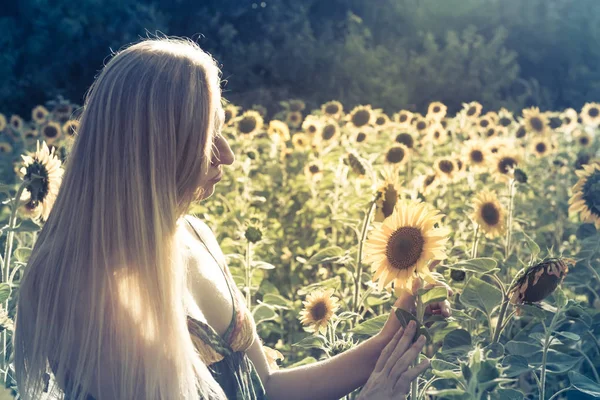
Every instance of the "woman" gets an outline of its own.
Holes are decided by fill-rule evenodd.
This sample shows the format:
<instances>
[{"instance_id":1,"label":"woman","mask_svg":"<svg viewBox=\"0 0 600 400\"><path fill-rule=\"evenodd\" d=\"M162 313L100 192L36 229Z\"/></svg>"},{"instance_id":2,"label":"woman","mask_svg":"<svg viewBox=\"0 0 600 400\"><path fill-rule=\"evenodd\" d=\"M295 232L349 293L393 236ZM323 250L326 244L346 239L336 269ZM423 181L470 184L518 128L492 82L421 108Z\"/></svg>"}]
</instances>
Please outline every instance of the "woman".
<instances>
[{"instance_id":1,"label":"woman","mask_svg":"<svg viewBox=\"0 0 600 400\"><path fill-rule=\"evenodd\" d=\"M49 389L72 399L262 399L336 399L365 384L361 398L403 398L411 381L427 368L427 361L409 369L424 343L411 344L414 328L408 327L405 335L393 313L380 333L355 348L326 361L299 368L270 371L251 316L233 282L213 233L202 221L184 215L192 202L210 197L225 165L232 165L235 157L221 132L224 115L221 105L220 72L214 60L190 40L174 38L145 39L118 51L99 74L86 95L79 128L56 202L37 240L21 282L14 339L16 377L23 400L43 398L45 373L50 366L56 381ZM409 308L412 299L406 295L395 305ZM438 306L446 316L449 310L447 302Z\"/></svg>"}]
</instances>

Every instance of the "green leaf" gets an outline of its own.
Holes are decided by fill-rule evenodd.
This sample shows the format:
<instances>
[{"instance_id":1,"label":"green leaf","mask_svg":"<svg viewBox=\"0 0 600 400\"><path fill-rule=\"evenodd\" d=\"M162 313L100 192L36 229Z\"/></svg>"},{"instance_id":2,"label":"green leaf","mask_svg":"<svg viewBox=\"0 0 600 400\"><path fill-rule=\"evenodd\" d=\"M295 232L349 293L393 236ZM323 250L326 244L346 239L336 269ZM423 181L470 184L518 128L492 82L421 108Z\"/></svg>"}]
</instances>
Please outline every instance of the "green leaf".
<instances>
[{"instance_id":1,"label":"green leaf","mask_svg":"<svg viewBox=\"0 0 600 400\"><path fill-rule=\"evenodd\" d=\"M341 248L336 246L332 246L319 251L308 260L306 264L313 265L329 262L334 262L340 258L344 254L344 250Z\"/></svg>"},{"instance_id":2,"label":"green leaf","mask_svg":"<svg viewBox=\"0 0 600 400\"><path fill-rule=\"evenodd\" d=\"M450 370L459 370L460 366L456 364L452 363L439 359L432 359L431 362L431 368L435 370L441 371Z\"/></svg>"},{"instance_id":3,"label":"green leaf","mask_svg":"<svg viewBox=\"0 0 600 400\"><path fill-rule=\"evenodd\" d=\"M420 335L424 335L427 340L426 344L431 342L431 336L427 329L422 325L414 315L407 311L399 308L395 310L396 316L401 323L404 328L406 328L411 320L414 320L417 324L417 328L413 337L412 342L416 341Z\"/></svg>"},{"instance_id":4,"label":"green leaf","mask_svg":"<svg viewBox=\"0 0 600 400\"><path fill-rule=\"evenodd\" d=\"M311 335L304 338L298 342L292 345L298 347L306 349L314 348L321 349L325 349L326 339L321 335Z\"/></svg>"},{"instance_id":5,"label":"green leaf","mask_svg":"<svg viewBox=\"0 0 600 400\"><path fill-rule=\"evenodd\" d=\"M7 229L7 231L22 232L36 232L40 230L42 228L37 224L28 218L27 220L23 220L19 225L12 229Z\"/></svg>"},{"instance_id":6,"label":"green leaf","mask_svg":"<svg viewBox=\"0 0 600 400\"><path fill-rule=\"evenodd\" d=\"M540 252L540 248L538 244L530 237L524 232L520 232L524 237L525 241L530 249L533 258L535 258Z\"/></svg>"},{"instance_id":7,"label":"green leaf","mask_svg":"<svg viewBox=\"0 0 600 400\"><path fill-rule=\"evenodd\" d=\"M484 313L488 315L502 302L503 296L501 291L496 287L476 277L472 277L468 282L463 291L460 297L460 301L465 305L474 307L480 310Z\"/></svg>"},{"instance_id":8,"label":"green leaf","mask_svg":"<svg viewBox=\"0 0 600 400\"><path fill-rule=\"evenodd\" d=\"M574 357L564 353L552 349L548 349L546 364L547 366L547 371L557 374L563 374L575 367L583 358L581 357ZM535 366L541 366L543 353L540 351L528 357L529 363Z\"/></svg>"},{"instance_id":9,"label":"green leaf","mask_svg":"<svg viewBox=\"0 0 600 400\"><path fill-rule=\"evenodd\" d=\"M471 349L471 336L467 330L461 329L457 329L447 334L443 342L443 348L442 346L444 352L465 352L465 353Z\"/></svg>"},{"instance_id":10,"label":"green leaf","mask_svg":"<svg viewBox=\"0 0 600 400\"><path fill-rule=\"evenodd\" d=\"M474 399L470 395L461 389L442 389L444 390L430 391L427 394L437 396L441 399L456 400L469 400Z\"/></svg>"},{"instance_id":11,"label":"green leaf","mask_svg":"<svg viewBox=\"0 0 600 400\"><path fill-rule=\"evenodd\" d=\"M538 306L534 305L522 304L518 304L520 305L516 306L525 311L535 319L544 320L546 317L546 315L543 309L542 309Z\"/></svg>"},{"instance_id":12,"label":"green leaf","mask_svg":"<svg viewBox=\"0 0 600 400\"><path fill-rule=\"evenodd\" d=\"M524 394L520 391L513 389L498 389L496 393L493 395L492 399L497 400L523 400L524 398Z\"/></svg>"},{"instance_id":13,"label":"green leaf","mask_svg":"<svg viewBox=\"0 0 600 400\"><path fill-rule=\"evenodd\" d=\"M571 340L577 341L581 340L581 337L575 333L562 331L555 331L557 332L553 332L557 335L565 337Z\"/></svg>"},{"instance_id":14,"label":"green leaf","mask_svg":"<svg viewBox=\"0 0 600 400\"><path fill-rule=\"evenodd\" d=\"M556 303L557 307L561 308L565 307L568 301L568 300L566 296L560 287L557 287L554 292L553 294L556 301Z\"/></svg>"},{"instance_id":15,"label":"green leaf","mask_svg":"<svg viewBox=\"0 0 600 400\"><path fill-rule=\"evenodd\" d=\"M265 294L263 297L263 303L266 303L272 306L277 306L275 307L281 308L288 309L291 302L280 295L276 294Z\"/></svg>"},{"instance_id":16,"label":"green leaf","mask_svg":"<svg viewBox=\"0 0 600 400\"><path fill-rule=\"evenodd\" d=\"M524 357L528 357L540 351L542 347L540 343L536 342L535 343L531 342L515 341L514 340L508 342L505 347L511 354L515 355L519 355Z\"/></svg>"},{"instance_id":17,"label":"green leaf","mask_svg":"<svg viewBox=\"0 0 600 400\"><path fill-rule=\"evenodd\" d=\"M0 303L3 303L9 298L10 294L10 286L6 283L0 283Z\"/></svg>"},{"instance_id":18,"label":"green leaf","mask_svg":"<svg viewBox=\"0 0 600 400\"><path fill-rule=\"evenodd\" d=\"M424 306L428 305L428 304L436 302L440 302L447 299L448 295L447 288L442 286L438 286L431 289L427 291L421 295L421 300Z\"/></svg>"},{"instance_id":19,"label":"green leaf","mask_svg":"<svg viewBox=\"0 0 600 400\"><path fill-rule=\"evenodd\" d=\"M301 296L305 295L315 290L320 289L327 289L331 288L336 289L340 287L341 283L341 279L339 276L335 276L335 277L303 287L298 290L297 294Z\"/></svg>"},{"instance_id":20,"label":"green leaf","mask_svg":"<svg viewBox=\"0 0 600 400\"><path fill-rule=\"evenodd\" d=\"M252 267L267 270L275 269L276 267L273 265L269 263L261 261L252 261L251 264Z\"/></svg>"},{"instance_id":21,"label":"green leaf","mask_svg":"<svg viewBox=\"0 0 600 400\"><path fill-rule=\"evenodd\" d=\"M586 223L580 225L579 226L576 232L576 237L580 240L582 240L592 236L596 235L597 231L594 224Z\"/></svg>"},{"instance_id":22,"label":"green leaf","mask_svg":"<svg viewBox=\"0 0 600 400\"><path fill-rule=\"evenodd\" d=\"M579 391L595 397L600 397L600 385L581 374L575 371L569 371L568 375L572 386Z\"/></svg>"},{"instance_id":23,"label":"green leaf","mask_svg":"<svg viewBox=\"0 0 600 400\"><path fill-rule=\"evenodd\" d=\"M354 327L354 328L349 331L358 334L372 336L378 333L383 327L388 317L387 315L381 315L365 321Z\"/></svg>"},{"instance_id":24,"label":"green leaf","mask_svg":"<svg viewBox=\"0 0 600 400\"><path fill-rule=\"evenodd\" d=\"M517 377L524 373L532 370L528 363L527 359L525 357L518 355L508 355L502 360L502 365L508 368L504 371L504 375L510 378Z\"/></svg>"},{"instance_id":25,"label":"green leaf","mask_svg":"<svg viewBox=\"0 0 600 400\"><path fill-rule=\"evenodd\" d=\"M32 250L31 248L21 247L20 247L15 250L14 255L17 261L24 262L26 262L29 258L31 254Z\"/></svg>"},{"instance_id":26,"label":"green leaf","mask_svg":"<svg viewBox=\"0 0 600 400\"><path fill-rule=\"evenodd\" d=\"M260 324L262 322L275 319L277 317L277 313L272 308L265 304L261 304L254 308L253 313L252 312L256 325Z\"/></svg>"},{"instance_id":27,"label":"green leaf","mask_svg":"<svg viewBox=\"0 0 600 400\"><path fill-rule=\"evenodd\" d=\"M504 356L505 349L503 345L500 343L493 343L483 348L486 358L499 358L503 356Z\"/></svg>"},{"instance_id":28,"label":"green leaf","mask_svg":"<svg viewBox=\"0 0 600 400\"><path fill-rule=\"evenodd\" d=\"M451 266L451 268L456 269L460 269L464 271L468 271L480 274L485 274L490 272L497 267L497 261L492 258L474 258L476 259L464 260L459 262Z\"/></svg>"},{"instance_id":29,"label":"green leaf","mask_svg":"<svg viewBox=\"0 0 600 400\"><path fill-rule=\"evenodd\" d=\"M263 280L261 283L259 291L261 293L264 295L269 294L274 294L279 295L280 293L278 288L272 283L268 280Z\"/></svg>"}]
</instances>

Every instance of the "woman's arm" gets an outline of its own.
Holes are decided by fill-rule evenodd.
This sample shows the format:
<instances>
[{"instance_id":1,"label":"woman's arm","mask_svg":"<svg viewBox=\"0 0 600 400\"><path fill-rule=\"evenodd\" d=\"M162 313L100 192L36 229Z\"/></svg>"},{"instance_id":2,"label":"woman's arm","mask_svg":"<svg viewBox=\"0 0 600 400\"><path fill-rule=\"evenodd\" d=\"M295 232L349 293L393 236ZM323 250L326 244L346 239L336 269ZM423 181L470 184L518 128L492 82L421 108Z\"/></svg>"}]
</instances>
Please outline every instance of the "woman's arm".
<instances>
[{"instance_id":1,"label":"woman's arm","mask_svg":"<svg viewBox=\"0 0 600 400\"><path fill-rule=\"evenodd\" d=\"M263 352L260 339L256 338L252 346L248 349L247 353L255 366L269 398L274 400L281 399L291 400L298 399L332 399L336 400L351 392L366 383L376 364L382 350L387 343L379 336L375 336L349 350L324 361L308 365L289 369L277 370L270 370L266 357Z\"/></svg>"}]
</instances>

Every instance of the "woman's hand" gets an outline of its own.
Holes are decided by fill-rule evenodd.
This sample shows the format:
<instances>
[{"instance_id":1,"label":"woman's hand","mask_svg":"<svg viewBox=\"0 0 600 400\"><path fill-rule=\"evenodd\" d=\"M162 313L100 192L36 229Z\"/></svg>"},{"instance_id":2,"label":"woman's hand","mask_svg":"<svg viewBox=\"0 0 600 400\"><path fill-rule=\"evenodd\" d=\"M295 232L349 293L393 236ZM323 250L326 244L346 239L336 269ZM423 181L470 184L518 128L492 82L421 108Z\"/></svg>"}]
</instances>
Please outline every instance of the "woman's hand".
<instances>
[{"instance_id":1,"label":"woman's hand","mask_svg":"<svg viewBox=\"0 0 600 400\"><path fill-rule=\"evenodd\" d=\"M426 342L425 337L421 335L413 345L412 340L414 336L416 328L416 323L412 320L408 325L406 329L400 327L391 340L383 350L378 359L375 367L357 399L378 399L385 400L390 399L401 400L405 400L410 388L411 383L430 366L429 360L426 359L416 366L411 368L413 361L417 359L422 349Z\"/></svg>"}]
</instances>

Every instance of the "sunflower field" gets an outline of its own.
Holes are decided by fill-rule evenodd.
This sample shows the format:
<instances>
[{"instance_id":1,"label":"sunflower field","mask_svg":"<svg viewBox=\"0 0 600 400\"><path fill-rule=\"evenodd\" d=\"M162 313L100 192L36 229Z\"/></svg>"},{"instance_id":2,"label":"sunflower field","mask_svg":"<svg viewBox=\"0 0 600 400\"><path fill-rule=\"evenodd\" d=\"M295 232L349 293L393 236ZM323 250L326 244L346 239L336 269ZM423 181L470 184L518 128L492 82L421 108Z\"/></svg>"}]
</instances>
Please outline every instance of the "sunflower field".
<instances>
[{"instance_id":1,"label":"sunflower field","mask_svg":"<svg viewBox=\"0 0 600 400\"><path fill-rule=\"evenodd\" d=\"M599 158L600 103L586 103L583 108L544 112L533 106L514 113L505 109L487 110L477 102L465 103L459 112L450 116L444 103L434 101L423 114L400 109L390 116L366 103L349 109L334 99L311 111L300 98L283 102L271 119L260 104L248 109L225 103L226 121L223 131L236 155L235 165L224 169L224 177L211 198L188 211L202 218L216 233L239 289L245 294L273 368L305 365L343 352L379 332L391 312L405 324L415 319L428 342L421 356L431 359L431 367L412 389L411 399L551 399L586 399L600 397L600 164ZM1 376L14 397L17 393L12 376L10 340L21 271L56 196L64 168L68 168L70 147L78 132L77 105L61 99L34 107L27 118L0 114L2 282L0 286L0 320L3 354ZM392 308L398 294L409 291L415 296L416 309L404 310ZM447 319L428 308L429 304L449 299L452 313Z\"/></svg>"}]
</instances>

